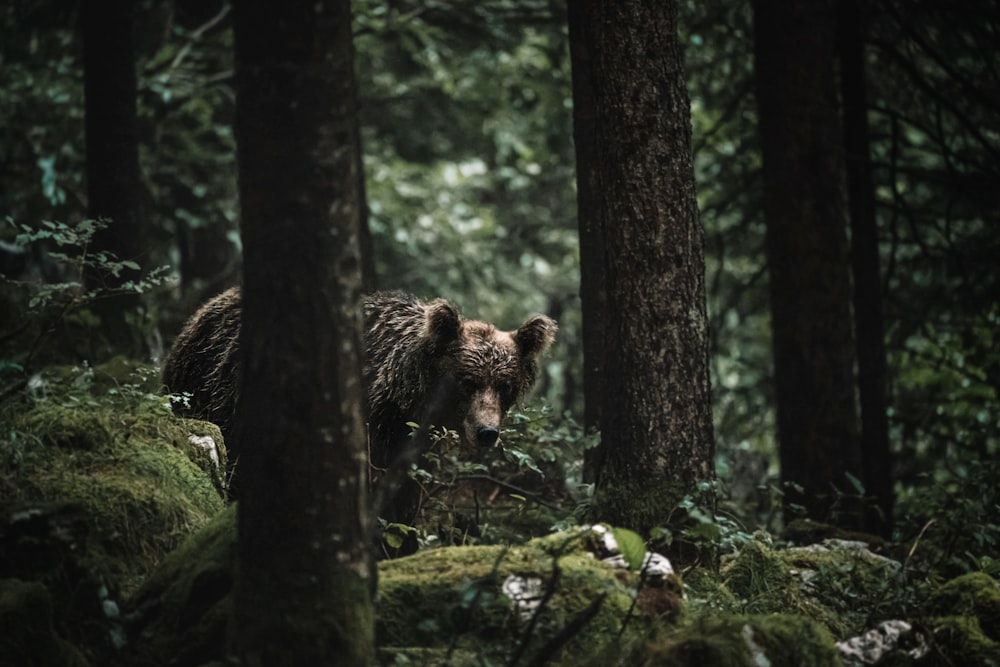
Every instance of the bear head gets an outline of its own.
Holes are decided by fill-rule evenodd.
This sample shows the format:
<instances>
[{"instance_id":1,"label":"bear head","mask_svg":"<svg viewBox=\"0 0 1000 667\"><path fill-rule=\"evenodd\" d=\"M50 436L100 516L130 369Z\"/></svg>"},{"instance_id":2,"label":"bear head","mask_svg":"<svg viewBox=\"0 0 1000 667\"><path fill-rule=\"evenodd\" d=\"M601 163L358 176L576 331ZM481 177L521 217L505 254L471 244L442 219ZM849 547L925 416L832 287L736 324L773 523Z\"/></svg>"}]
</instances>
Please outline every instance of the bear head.
<instances>
[{"instance_id":1,"label":"bear head","mask_svg":"<svg viewBox=\"0 0 1000 667\"><path fill-rule=\"evenodd\" d=\"M501 421L508 411L534 384L537 372L537 359L553 342L557 328L555 321L544 315L533 316L514 331L504 331L487 322L463 319L455 307L442 299L427 305L424 337L431 361L424 398L422 423L445 427L458 433L463 443L483 447L493 446L499 442Z\"/></svg>"}]
</instances>

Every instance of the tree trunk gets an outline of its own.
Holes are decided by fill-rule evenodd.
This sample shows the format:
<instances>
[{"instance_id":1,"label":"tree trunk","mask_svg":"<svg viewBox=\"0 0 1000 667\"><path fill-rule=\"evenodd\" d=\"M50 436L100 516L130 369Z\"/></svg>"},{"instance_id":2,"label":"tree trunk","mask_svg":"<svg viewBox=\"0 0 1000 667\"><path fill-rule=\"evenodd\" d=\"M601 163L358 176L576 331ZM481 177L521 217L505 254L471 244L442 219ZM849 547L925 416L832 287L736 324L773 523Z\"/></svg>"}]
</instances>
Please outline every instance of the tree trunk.
<instances>
[{"instance_id":1,"label":"tree trunk","mask_svg":"<svg viewBox=\"0 0 1000 667\"><path fill-rule=\"evenodd\" d=\"M240 388L235 418L241 480L238 555L230 652L245 665L374 665L373 566L371 552L361 374L361 289L359 155L349 0L271 2L246 0L234 5L238 93L236 123L244 263Z\"/></svg>"},{"instance_id":2,"label":"tree trunk","mask_svg":"<svg viewBox=\"0 0 1000 667\"><path fill-rule=\"evenodd\" d=\"M843 108L847 187L851 226L851 253L854 282L853 300L857 341L863 475L866 498L863 519L864 530L887 537L891 536L894 499L892 480L886 389L887 369L879 247L871 161L861 8L858 0L839 0L840 17L839 48L841 95Z\"/></svg>"},{"instance_id":3,"label":"tree trunk","mask_svg":"<svg viewBox=\"0 0 1000 667\"><path fill-rule=\"evenodd\" d=\"M595 137L595 105L589 47L585 35L586 27L583 3L569 0L568 7L573 95L573 131L577 170L577 211L580 242L580 295L582 307L582 320L584 411L584 426L587 433L600 431L604 383L605 325L608 310L606 286L603 220L599 212L599 195ZM600 456L604 449L597 447L585 451L584 480L593 483L601 466Z\"/></svg>"},{"instance_id":4,"label":"tree trunk","mask_svg":"<svg viewBox=\"0 0 1000 667\"><path fill-rule=\"evenodd\" d=\"M143 258L140 230L140 185L138 152L137 89L132 32L134 4L132 0L84 0L81 6L84 65L86 170L89 218L110 220L112 224L95 235L88 252L110 252L118 259L141 263ZM136 356L143 348L136 323L128 321L141 302L135 293L99 299L93 307L101 321L101 333L112 350ZM98 268L87 273L88 287L116 287L125 281L138 279L140 271L125 269L117 279Z\"/></svg>"},{"instance_id":5,"label":"tree trunk","mask_svg":"<svg viewBox=\"0 0 1000 667\"><path fill-rule=\"evenodd\" d=\"M763 159L763 203L770 282L776 402L781 471L787 510L803 509L811 518L858 527L858 507L839 492L855 493L848 475L861 479L861 458L857 427L849 263L843 195L843 164L834 72L836 23L833 0L821 2L768 0L754 0L757 91Z\"/></svg>"},{"instance_id":6,"label":"tree trunk","mask_svg":"<svg viewBox=\"0 0 1000 667\"><path fill-rule=\"evenodd\" d=\"M575 67L589 59L591 102L586 94L576 101L575 117L587 121L576 129L579 191L587 190L581 202L597 215L594 230L603 230L604 248L587 255L581 268L583 276L605 276L607 293L600 419L602 438L596 469L596 516L602 520L640 530L666 524L678 501L695 490L698 482L715 477L708 358L708 338L704 278L703 234L698 215L692 163L690 113L677 30L677 2L660 0L575 0L569 3ZM585 70L574 74L574 92L583 90ZM593 137L584 136L593 117Z\"/></svg>"}]
</instances>

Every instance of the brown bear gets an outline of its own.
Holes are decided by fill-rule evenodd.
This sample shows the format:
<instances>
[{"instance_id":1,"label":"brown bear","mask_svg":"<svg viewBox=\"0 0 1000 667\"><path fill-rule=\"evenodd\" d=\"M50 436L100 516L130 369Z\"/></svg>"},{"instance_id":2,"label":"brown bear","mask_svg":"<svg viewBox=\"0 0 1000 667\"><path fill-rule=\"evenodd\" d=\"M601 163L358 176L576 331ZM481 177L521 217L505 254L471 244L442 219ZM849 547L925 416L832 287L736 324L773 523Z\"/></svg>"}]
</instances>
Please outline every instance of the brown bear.
<instances>
[{"instance_id":1,"label":"brown bear","mask_svg":"<svg viewBox=\"0 0 1000 667\"><path fill-rule=\"evenodd\" d=\"M512 405L532 387L537 373L536 359L553 341L557 327L552 319L541 314L528 320L516 331L502 331L487 322L463 319L453 305L440 299L426 303L403 293L375 293L364 300L366 359L364 369L367 397L371 468L375 482L388 471L408 469L427 445L426 429L432 426L456 431L464 444L488 447L499 441L501 420ZM226 437L233 433L232 422L238 387L238 343L242 293L235 287L208 301L192 316L178 336L165 363L162 382L172 394L191 394L188 403L174 402L175 413L216 422ZM419 501L419 490L398 477L383 486L380 513L390 522L411 523ZM228 442L231 462L238 458L238 443ZM409 422L421 425L415 438Z\"/></svg>"}]
</instances>

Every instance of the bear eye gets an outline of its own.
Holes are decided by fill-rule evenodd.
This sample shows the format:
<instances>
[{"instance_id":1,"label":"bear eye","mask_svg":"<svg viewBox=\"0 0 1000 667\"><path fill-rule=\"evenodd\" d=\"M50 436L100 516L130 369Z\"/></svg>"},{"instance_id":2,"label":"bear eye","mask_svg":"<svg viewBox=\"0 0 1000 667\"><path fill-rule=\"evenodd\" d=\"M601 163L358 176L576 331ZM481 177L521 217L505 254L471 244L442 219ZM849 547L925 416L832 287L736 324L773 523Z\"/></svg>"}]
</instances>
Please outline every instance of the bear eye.
<instances>
[{"instance_id":1,"label":"bear eye","mask_svg":"<svg viewBox=\"0 0 1000 667\"><path fill-rule=\"evenodd\" d=\"M457 379L462 390L468 393L472 393L479 389L479 383L473 376L465 375L457 378Z\"/></svg>"},{"instance_id":2,"label":"bear eye","mask_svg":"<svg viewBox=\"0 0 1000 667\"><path fill-rule=\"evenodd\" d=\"M503 383L499 383L496 388L498 393L501 398L502 402L508 405L512 404L514 402L515 392L514 384L505 382Z\"/></svg>"}]
</instances>

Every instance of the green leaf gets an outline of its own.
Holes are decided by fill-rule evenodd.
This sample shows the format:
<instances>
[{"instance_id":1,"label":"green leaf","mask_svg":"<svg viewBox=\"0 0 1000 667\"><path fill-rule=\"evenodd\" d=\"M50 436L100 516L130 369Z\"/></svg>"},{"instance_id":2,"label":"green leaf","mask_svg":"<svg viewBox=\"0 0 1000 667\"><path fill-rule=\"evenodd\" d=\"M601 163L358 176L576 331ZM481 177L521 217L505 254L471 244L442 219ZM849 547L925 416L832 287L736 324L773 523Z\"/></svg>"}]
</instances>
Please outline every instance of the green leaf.
<instances>
[{"instance_id":1,"label":"green leaf","mask_svg":"<svg viewBox=\"0 0 1000 667\"><path fill-rule=\"evenodd\" d=\"M636 532L623 528L612 528L612 534L623 557L631 569L636 570L641 569L645 559L646 553L646 547L642 538Z\"/></svg>"},{"instance_id":2,"label":"green leaf","mask_svg":"<svg viewBox=\"0 0 1000 667\"><path fill-rule=\"evenodd\" d=\"M849 472L845 472L845 476L846 476L848 480L855 489L858 495L865 496L865 489L863 483L855 476Z\"/></svg>"},{"instance_id":3,"label":"green leaf","mask_svg":"<svg viewBox=\"0 0 1000 667\"><path fill-rule=\"evenodd\" d=\"M396 549L402 546L405 538L409 533L415 530L409 525L398 523L388 523L383 530L383 539L390 548Z\"/></svg>"}]
</instances>

